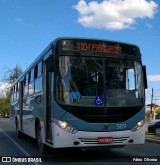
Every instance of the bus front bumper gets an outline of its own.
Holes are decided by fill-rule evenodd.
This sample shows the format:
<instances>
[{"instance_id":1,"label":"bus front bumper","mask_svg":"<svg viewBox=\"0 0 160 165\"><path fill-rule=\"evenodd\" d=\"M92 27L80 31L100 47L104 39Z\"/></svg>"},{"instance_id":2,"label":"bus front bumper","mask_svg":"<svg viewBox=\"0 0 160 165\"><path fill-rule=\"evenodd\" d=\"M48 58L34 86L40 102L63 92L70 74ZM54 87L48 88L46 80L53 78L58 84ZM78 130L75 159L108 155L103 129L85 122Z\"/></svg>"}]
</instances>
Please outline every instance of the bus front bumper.
<instances>
[{"instance_id":1,"label":"bus front bumper","mask_svg":"<svg viewBox=\"0 0 160 165\"><path fill-rule=\"evenodd\" d=\"M102 147L106 146L110 147L114 146L117 147L126 145L131 144L144 144L145 136L145 125L143 125L140 129L135 132L133 132L130 130L119 131L109 132L94 132L78 131L77 133L73 134L66 131L53 124L52 127L53 147L55 148L59 148L78 147ZM102 141L97 140L101 137ZM109 141L107 140L106 142L106 139L110 139ZM105 139L104 141L102 140Z\"/></svg>"}]
</instances>

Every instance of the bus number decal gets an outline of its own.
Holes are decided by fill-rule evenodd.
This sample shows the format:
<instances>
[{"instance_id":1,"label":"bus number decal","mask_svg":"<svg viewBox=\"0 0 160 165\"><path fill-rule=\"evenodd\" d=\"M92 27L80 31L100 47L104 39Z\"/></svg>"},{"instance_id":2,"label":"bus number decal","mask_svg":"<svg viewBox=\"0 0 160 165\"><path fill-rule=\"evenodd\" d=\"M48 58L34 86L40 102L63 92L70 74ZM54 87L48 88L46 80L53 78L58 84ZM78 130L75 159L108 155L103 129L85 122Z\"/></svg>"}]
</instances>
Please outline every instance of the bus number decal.
<instances>
[{"instance_id":1,"label":"bus number decal","mask_svg":"<svg viewBox=\"0 0 160 165\"><path fill-rule=\"evenodd\" d=\"M127 126L126 125L125 123L118 123L117 126L117 130L125 130Z\"/></svg>"}]
</instances>

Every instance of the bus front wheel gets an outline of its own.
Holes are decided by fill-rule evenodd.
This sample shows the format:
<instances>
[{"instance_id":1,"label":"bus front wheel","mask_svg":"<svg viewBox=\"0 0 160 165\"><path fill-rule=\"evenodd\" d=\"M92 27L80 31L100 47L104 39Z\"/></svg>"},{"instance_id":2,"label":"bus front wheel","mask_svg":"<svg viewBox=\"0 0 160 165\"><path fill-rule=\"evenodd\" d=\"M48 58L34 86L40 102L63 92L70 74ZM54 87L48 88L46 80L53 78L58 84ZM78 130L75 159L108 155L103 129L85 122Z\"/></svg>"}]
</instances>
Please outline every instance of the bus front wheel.
<instances>
[{"instance_id":1,"label":"bus front wheel","mask_svg":"<svg viewBox=\"0 0 160 165\"><path fill-rule=\"evenodd\" d=\"M36 128L36 138L38 146L38 148L41 154L45 154L46 152L46 147L44 143L42 143L42 131L41 126L39 123Z\"/></svg>"},{"instance_id":2,"label":"bus front wheel","mask_svg":"<svg viewBox=\"0 0 160 165\"><path fill-rule=\"evenodd\" d=\"M18 138L22 138L23 137L23 133L19 130L19 126L17 118L16 120L16 133L18 137Z\"/></svg>"}]
</instances>

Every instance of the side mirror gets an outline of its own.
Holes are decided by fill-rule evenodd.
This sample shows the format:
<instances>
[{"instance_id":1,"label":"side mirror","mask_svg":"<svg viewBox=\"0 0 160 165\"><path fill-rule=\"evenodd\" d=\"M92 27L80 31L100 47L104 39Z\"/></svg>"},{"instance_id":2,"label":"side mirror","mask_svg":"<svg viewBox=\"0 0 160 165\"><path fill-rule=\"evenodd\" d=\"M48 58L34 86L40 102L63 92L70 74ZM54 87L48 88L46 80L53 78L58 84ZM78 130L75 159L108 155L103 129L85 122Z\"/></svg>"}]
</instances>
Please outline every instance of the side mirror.
<instances>
[{"instance_id":1,"label":"side mirror","mask_svg":"<svg viewBox=\"0 0 160 165\"><path fill-rule=\"evenodd\" d=\"M148 88L147 79L146 66L144 64L143 69L143 73L144 85L145 89L147 89Z\"/></svg>"}]
</instances>

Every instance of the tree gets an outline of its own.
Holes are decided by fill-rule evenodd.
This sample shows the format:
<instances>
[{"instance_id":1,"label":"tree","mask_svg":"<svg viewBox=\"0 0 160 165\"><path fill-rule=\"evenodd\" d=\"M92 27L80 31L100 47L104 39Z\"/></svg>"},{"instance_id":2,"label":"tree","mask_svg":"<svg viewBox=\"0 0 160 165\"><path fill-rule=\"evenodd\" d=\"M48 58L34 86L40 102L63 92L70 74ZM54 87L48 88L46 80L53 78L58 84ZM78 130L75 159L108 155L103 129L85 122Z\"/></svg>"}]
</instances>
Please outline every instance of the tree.
<instances>
[{"instance_id":1,"label":"tree","mask_svg":"<svg viewBox=\"0 0 160 165\"><path fill-rule=\"evenodd\" d=\"M9 84L13 84L16 79L21 75L23 71L21 67L20 66L16 64L16 65L13 69L9 69L8 67L8 70L5 74L4 81L8 83Z\"/></svg>"},{"instance_id":2,"label":"tree","mask_svg":"<svg viewBox=\"0 0 160 165\"><path fill-rule=\"evenodd\" d=\"M155 111L156 115L156 119L160 119L160 108L159 108Z\"/></svg>"},{"instance_id":3,"label":"tree","mask_svg":"<svg viewBox=\"0 0 160 165\"><path fill-rule=\"evenodd\" d=\"M150 111L147 111L145 115L148 120L150 117Z\"/></svg>"},{"instance_id":4,"label":"tree","mask_svg":"<svg viewBox=\"0 0 160 165\"><path fill-rule=\"evenodd\" d=\"M19 66L17 65L12 69L7 68L7 70L4 76L4 77L3 81L10 86L14 83L14 82L20 75L21 73L22 75L22 68ZM5 95L1 95L0 98L0 116L3 117L7 117L9 115L10 103L10 94L9 89L6 85L7 90L6 88L6 93Z\"/></svg>"},{"instance_id":5,"label":"tree","mask_svg":"<svg viewBox=\"0 0 160 165\"><path fill-rule=\"evenodd\" d=\"M9 113L10 100L10 96L8 92L6 95L6 97L1 97L0 100L0 116L3 117L8 117Z\"/></svg>"}]
</instances>

